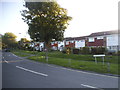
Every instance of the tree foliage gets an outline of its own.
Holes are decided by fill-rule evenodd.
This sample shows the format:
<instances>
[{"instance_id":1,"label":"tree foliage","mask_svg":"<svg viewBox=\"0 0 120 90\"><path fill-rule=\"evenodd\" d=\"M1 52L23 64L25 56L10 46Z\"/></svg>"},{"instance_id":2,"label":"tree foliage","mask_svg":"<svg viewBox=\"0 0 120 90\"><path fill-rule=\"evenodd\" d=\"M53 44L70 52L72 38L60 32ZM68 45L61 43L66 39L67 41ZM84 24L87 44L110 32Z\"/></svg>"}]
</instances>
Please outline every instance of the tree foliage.
<instances>
[{"instance_id":1,"label":"tree foliage","mask_svg":"<svg viewBox=\"0 0 120 90\"><path fill-rule=\"evenodd\" d=\"M24 43L25 42L31 42L26 38L21 38L20 42Z\"/></svg>"},{"instance_id":2,"label":"tree foliage","mask_svg":"<svg viewBox=\"0 0 120 90\"><path fill-rule=\"evenodd\" d=\"M22 38L20 39L22 40L18 41L19 45L19 48L23 49L24 47L25 49L25 45L29 42L31 42L26 38Z\"/></svg>"},{"instance_id":3,"label":"tree foliage","mask_svg":"<svg viewBox=\"0 0 120 90\"><path fill-rule=\"evenodd\" d=\"M16 46L17 45L17 41L16 40L17 36L10 32L8 32L3 35L2 36L2 42L3 48L8 48L6 47L11 48L12 48Z\"/></svg>"},{"instance_id":4,"label":"tree foliage","mask_svg":"<svg viewBox=\"0 0 120 90\"><path fill-rule=\"evenodd\" d=\"M26 2L24 6L29 10L23 10L21 13L23 17L23 20L28 24L29 28L28 32L31 38L36 41L43 41L48 45L51 41L53 39L58 40L62 40L64 37L64 32L68 25L68 23L72 18L69 16L67 16L67 10L63 8L61 8L59 4L55 1L51 2Z\"/></svg>"}]
</instances>

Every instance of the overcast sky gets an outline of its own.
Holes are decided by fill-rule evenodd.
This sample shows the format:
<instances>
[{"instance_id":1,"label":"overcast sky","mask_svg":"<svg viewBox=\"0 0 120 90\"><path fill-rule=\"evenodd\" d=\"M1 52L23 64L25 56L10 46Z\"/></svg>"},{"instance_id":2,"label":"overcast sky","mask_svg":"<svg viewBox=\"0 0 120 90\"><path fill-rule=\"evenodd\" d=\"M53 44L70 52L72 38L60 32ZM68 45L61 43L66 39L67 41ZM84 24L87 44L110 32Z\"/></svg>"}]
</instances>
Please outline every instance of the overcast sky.
<instances>
[{"instance_id":1,"label":"overcast sky","mask_svg":"<svg viewBox=\"0 0 120 90\"><path fill-rule=\"evenodd\" d=\"M57 0L61 7L66 8L68 11L68 15L72 17L73 18L70 22L70 24L66 30L64 35L66 36L64 37L75 37L88 35L94 32L106 31L113 30L117 30L118 28L118 1L120 1L120 0ZM6 32L11 32L18 36L18 40L23 37L25 37L29 38L29 36L27 34L28 27L26 23L21 19L22 17L20 13L20 11L24 9L23 4L24 3L23 0L19 0L19 2L15 0L14 1L14 3L13 0L2 0L0 2L0 25L1 25L0 29L0 33L3 34ZM13 1L11 2L9 1Z\"/></svg>"}]
</instances>

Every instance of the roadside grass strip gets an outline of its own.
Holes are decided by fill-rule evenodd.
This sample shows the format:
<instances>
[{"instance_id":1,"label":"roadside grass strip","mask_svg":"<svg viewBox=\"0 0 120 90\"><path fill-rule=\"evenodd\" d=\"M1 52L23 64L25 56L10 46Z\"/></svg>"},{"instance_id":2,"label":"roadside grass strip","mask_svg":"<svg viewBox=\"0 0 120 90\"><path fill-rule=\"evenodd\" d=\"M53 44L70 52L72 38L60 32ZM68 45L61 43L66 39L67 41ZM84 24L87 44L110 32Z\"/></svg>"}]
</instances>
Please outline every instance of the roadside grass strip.
<instances>
[{"instance_id":1,"label":"roadside grass strip","mask_svg":"<svg viewBox=\"0 0 120 90\"><path fill-rule=\"evenodd\" d=\"M118 74L118 65L114 64L111 64L110 67L110 71L108 71L108 67L107 64L102 65L104 64L100 62L96 64L95 62L85 61L81 61L71 60L71 62L69 62L69 59L65 59L57 58L49 57L48 61L47 63L44 57L41 58L41 55L40 57L32 56L33 57L28 57L28 59L29 59L40 62L46 63L53 64L65 67L69 67L70 68L83 70L92 71L100 73L105 73Z\"/></svg>"},{"instance_id":2,"label":"roadside grass strip","mask_svg":"<svg viewBox=\"0 0 120 90\"><path fill-rule=\"evenodd\" d=\"M34 55L36 56L30 56L27 58L35 61L36 61L45 63L58 65L61 66L70 68L83 70L87 71L91 71L101 73L115 74L119 75L118 74L120 75L118 72L118 58L120 57L116 56L107 56L105 57L105 61L103 65L102 60L101 58L97 58L98 63L96 64L94 60L94 57L91 55L78 55L72 54L66 55L68 54L64 54L61 52L55 51L53 52L49 52L48 55L48 61L46 61L45 56L45 52L35 52ZM21 50L16 52L18 53L16 54L15 52L14 54L19 55L21 53L25 53L29 54L32 53L33 55L33 51L27 51ZM109 66L108 64L109 61Z\"/></svg>"},{"instance_id":3,"label":"roadside grass strip","mask_svg":"<svg viewBox=\"0 0 120 90\"><path fill-rule=\"evenodd\" d=\"M12 52L16 55L22 57L26 57L31 56L29 54L25 53L21 52L23 53L17 52Z\"/></svg>"}]
</instances>

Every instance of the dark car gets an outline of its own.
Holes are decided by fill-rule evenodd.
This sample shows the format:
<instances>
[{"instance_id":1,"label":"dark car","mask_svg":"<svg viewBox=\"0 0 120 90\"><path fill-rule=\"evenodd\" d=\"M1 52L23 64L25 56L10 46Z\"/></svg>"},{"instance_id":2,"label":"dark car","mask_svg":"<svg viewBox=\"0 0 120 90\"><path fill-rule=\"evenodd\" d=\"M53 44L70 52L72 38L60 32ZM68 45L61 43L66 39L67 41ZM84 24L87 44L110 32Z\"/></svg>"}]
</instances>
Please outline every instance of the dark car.
<instances>
[{"instance_id":1,"label":"dark car","mask_svg":"<svg viewBox=\"0 0 120 90\"><path fill-rule=\"evenodd\" d=\"M11 49L7 48L6 47L5 52L10 52L10 50Z\"/></svg>"}]
</instances>

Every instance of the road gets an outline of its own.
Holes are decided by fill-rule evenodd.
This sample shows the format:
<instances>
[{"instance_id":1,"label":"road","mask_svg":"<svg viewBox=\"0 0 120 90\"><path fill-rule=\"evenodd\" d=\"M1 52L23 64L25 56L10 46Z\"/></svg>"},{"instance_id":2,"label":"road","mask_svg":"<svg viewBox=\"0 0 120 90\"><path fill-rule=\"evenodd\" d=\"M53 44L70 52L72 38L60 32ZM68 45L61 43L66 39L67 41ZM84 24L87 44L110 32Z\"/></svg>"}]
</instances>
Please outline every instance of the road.
<instances>
[{"instance_id":1,"label":"road","mask_svg":"<svg viewBox=\"0 0 120 90\"><path fill-rule=\"evenodd\" d=\"M2 87L5 88L92 88L96 89L105 88L118 88L118 77L110 76L99 74L87 72L85 72L78 70L74 70L58 66L54 65L46 64L37 62L30 60L25 59L17 56L9 52L3 52L2 57Z\"/></svg>"}]
</instances>

